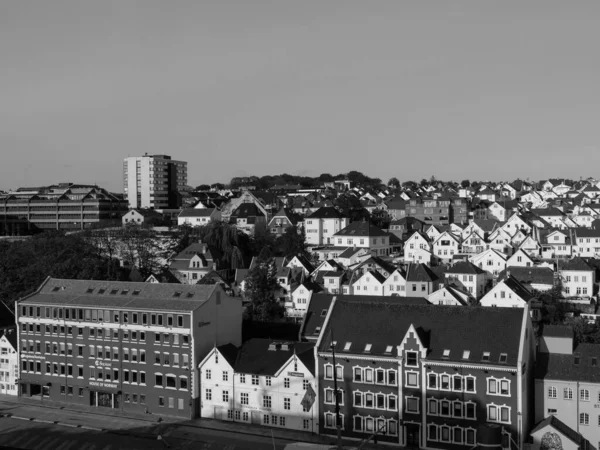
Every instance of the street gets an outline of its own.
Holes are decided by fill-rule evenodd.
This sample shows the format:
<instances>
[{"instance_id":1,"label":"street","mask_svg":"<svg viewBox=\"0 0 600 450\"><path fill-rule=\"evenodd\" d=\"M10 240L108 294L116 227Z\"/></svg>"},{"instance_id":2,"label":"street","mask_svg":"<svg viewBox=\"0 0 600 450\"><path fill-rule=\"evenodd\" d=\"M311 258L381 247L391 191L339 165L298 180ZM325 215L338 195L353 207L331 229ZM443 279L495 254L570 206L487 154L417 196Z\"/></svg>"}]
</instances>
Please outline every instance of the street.
<instances>
[{"instance_id":1,"label":"street","mask_svg":"<svg viewBox=\"0 0 600 450\"><path fill-rule=\"evenodd\" d=\"M159 423L135 419L76 412L28 405L19 405L0 401L0 448L36 450L104 450L137 449L149 450L170 448L175 450L198 449L223 450L282 450L289 442L262 436L257 436L171 423Z\"/></svg>"}]
</instances>

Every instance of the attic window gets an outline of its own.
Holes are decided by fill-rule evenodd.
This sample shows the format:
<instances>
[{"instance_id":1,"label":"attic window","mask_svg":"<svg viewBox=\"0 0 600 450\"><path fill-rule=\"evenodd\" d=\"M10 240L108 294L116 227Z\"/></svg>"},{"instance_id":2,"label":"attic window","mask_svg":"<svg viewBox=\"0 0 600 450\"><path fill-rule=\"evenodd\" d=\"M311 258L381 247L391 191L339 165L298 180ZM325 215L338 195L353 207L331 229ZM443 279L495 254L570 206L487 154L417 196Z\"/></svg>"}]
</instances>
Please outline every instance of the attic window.
<instances>
[{"instance_id":1,"label":"attic window","mask_svg":"<svg viewBox=\"0 0 600 450\"><path fill-rule=\"evenodd\" d=\"M579 365L580 361L580 356L577 354L575 354L574 357L574 365Z\"/></svg>"},{"instance_id":2,"label":"attic window","mask_svg":"<svg viewBox=\"0 0 600 450\"><path fill-rule=\"evenodd\" d=\"M350 342L346 342L344 347L344 351L349 351L351 347L352 343Z\"/></svg>"},{"instance_id":3,"label":"attic window","mask_svg":"<svg viewBox=\"0 0 600 450\"><path fill-rule=\"evenodd\" d=\"M181 296L181 292L174 292L173 295L173 297L179 297Z\"/></svg>"},{"instance_id":4,"label":"attic window","mask_svg":"<svg viewBox=\"0 0 600 450\"><path fill-rule=\"evenodd\" d=\"M321 313L321 317L325 317L327 314L327 309L323 309Z\"/></svg>"},{"instance_id":5,"label":"attic window","mask_svg":"<svg viewBox=\"0 0 600 450\"><path fill-rule=\"evenodd\" d=\"M98 294L104 294L106 290L107 289L101 288L98 290Z\"/></svg>"},{"instance_id":6,"label":"attic window","mask_svg":"<svg viewBox=\"0 0 600 450\"><path fill-rule=\"evenodd\" d=\"M443 351L443 355L441 355L445 358L448 358L450 355L450 350L448 349L444 349Z\"/></svg>"},{"instance_id":7,"label":"attic window","mask_svg":"<svg viewBox=\"0 0 600 450\"><path fill-rule=\"evenodd\" d=\"M128 289L124 289L121 291L121 295L127 295L129 291Z\"/></svg>"},{"instance_id":8,"label":"attic window","mask_svg":"<svg viewBox=\"0 0 600 450\"><path fill-rule=\"evenodd\" d=\"M482 359L482 361L489 361L490 359L490 352L483 352Z\"/></svg>"},{"instance_id":9,"label":"attic window","mask_svg":"<svg viewBox=\"0 0 600 450\"><path fill-rule=\"evenodd\" d=\"M391 354L393 349L393 346L391 345L390 345L386 346L386 348L385 353L387 354Z\"/></svg>"},{"instance_id":10,"label":"attic window","mask_svg":"<svg viewBox=\"0 0 600 450\"><path fill-rule=\"evenodd\" d=\"M115 295L117 294L119 290L117 289L112 289L110 292L111 295Z\"/></svg>"},{"instance_id":11,"label":"attic window","mask_svg":"<svg viewBox=\"0 0 600 450\"><path fill-rule=\"evenodd\" d=\"M468 360L470 356L470 351L468 350L464 350L463 352L462 359Z\"/></svg>"},{"instance_id":12,"label":"attic window","mask_svg":"<svg viewBox=\"0 0 600 450\"><path fill-rule=\"evenodd\" d=\"M91 288L91 287L87 289L86 292L86 293L90 294L88 293L92 293L94 292L94 288Z\"/></svg>"},{"instance_id":13,"label":"attic window","mask_svg":"<svg viewBox=\"0 0 600 450\"><path fill-rule=\"evenodd\" d=\"M505 353L501 353L499 358L499 362L502 363L506 363L507 361L507 354Z\"/></svg>"},{"instance_id":14,"label":"attic window","mask_svg":"<svg viewBox=\"0 0 600 450\"><path fill-rule=\"evenodd\" d=\"M132 295L137 296L140 294L141 290L137 289L133 291L132 294Z\"/></svg>"},{"instance_id":15,"label":"attic window","mask_svg":"<svg viewBox=\"0 0 600 450\"><path fill-rule=\"evenodd\" d=\"M364 352L370 352L371 350L372 344L366 344L365 347Z\"/></svg>"},{"instance_id":16,"label":"attic window","mask_svg":"<svg viewBox=\"0 0 600 450\"><path fill-rule=\"evenodd\" d=\"M596 367L597 365L597 357L592 357L591 360L591 365L592 367Z\"/></svg>"}]
</instances>

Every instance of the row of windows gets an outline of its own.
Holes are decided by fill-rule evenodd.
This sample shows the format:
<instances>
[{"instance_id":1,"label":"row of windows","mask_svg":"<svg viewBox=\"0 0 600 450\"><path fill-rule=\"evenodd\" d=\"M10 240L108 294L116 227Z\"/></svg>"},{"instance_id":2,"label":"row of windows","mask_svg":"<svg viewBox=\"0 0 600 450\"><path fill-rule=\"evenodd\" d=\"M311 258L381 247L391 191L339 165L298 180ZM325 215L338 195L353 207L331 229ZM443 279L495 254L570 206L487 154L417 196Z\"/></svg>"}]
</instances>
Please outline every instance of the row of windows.
<instances>
[{"instance_id":1,"label":"row of windows","mask_svg":"<svg viewBox=\"0 0 600 450\"><path fill-rule=\"evenodd\" d=\"M390 394L366 392L354 391L353 394L353 406L357 407L381 409L386 410L396 411L398 406L398 398L395 394ZM328 388L325 391L326 398L325 403L333 403L333 390L329 390L331 392L330 401L327 401L328 398Z\"/></svg>"},{"instance_id":2,"label":"row of windows","mask_svg":"<svg viewBox=\"0 0 600 450\"><path fill-rule=\"evenodd\" d=\"M375 369L368 367L361 367L357 366L353 368L353 381L359 383L390 385L394 386L397 385L397 371L393 369L383 370L385 369ZM325 379L333 379L333 372L332 374L333 366L331 365L325 365ZM343 366L338 366L336 367L338 374L338 379L343 379Z\"/></svg>"},{"instance_id":3,"label":"row of windows","mask_svg":"<svg viewBox=\"0 0 600 450\"><path fill-rule=\"evenodd\" d=\"M168 374L164 375L160 373L155 373L155 387L160 387L176 389L184 390L188 390L188 381L187 376L177 376L173 374Z\"/></svg>"},{"instance_id":4,"label":"row of windows","mask_svg":"<svg viewBox=\"0 0 600 450\"><path fill-rule=\"evenodd\" d=\"M398 436L398 421L394 419L376 418L369 416L354 415L353 418L353 431L358 432L371 433L384 434L388 436ZM333 422L335 422L335 415L333 415ZM327 425L327 413L326 415L326 427Z\"/></svg>"},{"instance_id":5,"label":"row of windows","mask_svg":"<svg viewBox=\"0 0 600 450\"><path fill-rule=\"evenodd\" d=\"M472 428L463 428L456 426L451 428L450 426L445 425L428 424L427 430L428 440L433 441L458 444L463 445L475 445L476 439L476 430Z\"/></svg>"},{"instance_id":6,"label":"row of windows","mask_svg":"<svg viewBox=\"0 0 600 450\"><path fill-rule=\"evenodd\" d=\"M579 399L582 401L590 401L590 391L587 389L580 389L579 394ZM573 389L569 387L563 388L563 400L573 400ZM557 399L557 388L551 385L548 389L548 398L553 399ZM600 402L600 390L598 393L598 402Z\"/></svg>"},{"instance_id":7,"label":"row of windows","mask_svg":"<svg viewBox=\"0 0 600 450\"><path fill-rule=\"evenodd\" d=\"M470 401L464 402L458 400L452 401L444 399L440 400L440 399L431 398L427 400L427 414L435 416L450 417L471 419L476 420L476 404Z\"/></svg>"},{"instance_id":8,"label":"row of windows","mask_svg":"<svg viewBox=\"0 0 600 450\"><path fill-rule=\"evenodd\" d=\"M180 327L184 327L184 316L180 315L153 313L148 313L128 312L111 310L67 308L57 307L21 306L21 317L46 318L97 322L129 323L134 324L148 325L167 326L171 327L175 326ZM130 293L129 289L113 289L103 288L97 289L90 287L87 291L87 293L118 295L126 295ZM137 289L131 292L131 295L136 296L140 294L141 290ZM51 290L54 292L60 291L61 287L56 286Z\"/></svg>"}]
</instances>

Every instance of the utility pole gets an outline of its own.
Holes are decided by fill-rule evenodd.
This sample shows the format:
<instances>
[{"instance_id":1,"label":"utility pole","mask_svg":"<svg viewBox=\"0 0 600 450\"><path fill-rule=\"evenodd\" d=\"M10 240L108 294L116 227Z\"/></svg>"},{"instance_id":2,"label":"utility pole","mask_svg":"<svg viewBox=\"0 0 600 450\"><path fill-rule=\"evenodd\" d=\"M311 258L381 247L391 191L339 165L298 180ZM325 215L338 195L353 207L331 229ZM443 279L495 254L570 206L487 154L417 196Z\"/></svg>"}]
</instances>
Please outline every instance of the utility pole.
<instances>
[{"instance_id":1,"label":"utility pole","mask_svg":"<svg viewBox=\"0 0 600 450\"><path fill-rule=\"evenodd\" d=\"M337 449L342 450L341 430L340 411L339 398L339 394L337 382L337 371L335 355L335 344L333 332L333 328L332 327L331 336L331 345L333 365L334 392L335 398L335 415L336 419L337 439Z\"/></svg>"}]
</instances>

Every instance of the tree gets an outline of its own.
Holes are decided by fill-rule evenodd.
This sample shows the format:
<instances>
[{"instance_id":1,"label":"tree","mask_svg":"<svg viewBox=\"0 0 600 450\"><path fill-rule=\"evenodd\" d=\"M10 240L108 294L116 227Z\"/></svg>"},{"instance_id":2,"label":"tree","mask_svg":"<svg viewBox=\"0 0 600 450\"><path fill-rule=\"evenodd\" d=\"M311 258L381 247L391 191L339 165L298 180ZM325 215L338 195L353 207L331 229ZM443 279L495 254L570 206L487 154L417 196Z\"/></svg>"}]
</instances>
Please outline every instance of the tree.
<instances>
[{"instance_id":1,"label":"tree","mask_svg":"<svg viewBox=\"0 0 600 450\"><path fill-rule=\"evenodd\" d=\"M391 178L390 178L388 182L388 186L395 188L396 188L400 187L400 183L398 179L399 178L393 177Z\"/></svg>"},{"instance_id":2,"label":"tree","mask_svg":"<svg viewBox=\"0 0 600 450\"><path fill-rule=\"evenodd\" d=\"M469 187L471 184L469 180L467 179L466 179L461 182L461 187L465 189Z\"/></svg>"},{"instance_id":3,"label":"tree","mask_svg":"<svg viewBox=\"0 0 600 450\"><path fill-rule=\"evenodd\" d=\"M279 253L283 256L292 256L300 254L307 257L306 246L306 237L304 229L305 228L294 226L285 229L284 233L276 239L275 245Z\"/></svg>"},{"instance_id":4,"label":"tree","mask_svg":"<svg viewBox=\"0 0 600 450\"><path fill-rule=\"evenodd\" d=\"M405 189L415 190L418 186L418 185L416 182L412 181L407 181L402 183L402 187Z\"/></svg>"},{"instance_id":5,"label":"tree","mask_svg":"<svg viewBox=\"0 0 600 450\"><path fill-rule=\"evenodd\" d=\"M283 316L283 308L275 298L275 292L279 287L277 281L275 264L273 258L263 259L259 258L257 263L248 273L246 280L246 295L251 303L248 309L248 315L251 320L261 322L270 322L280 320Z\"/></svg>"},{"instance_id":6,"label":"tree","mask_svg":"<svg viewBox=\"0 0 600 450\"><path fill-rule=\"evenodd\" d=\"M210 185L204 184L198 186L194 189L197 191L209 191L211 189Z\"/></svg>"}]
</instances>

